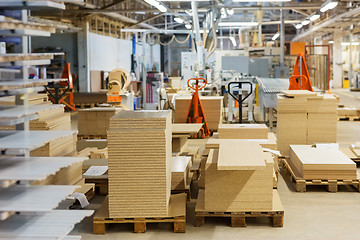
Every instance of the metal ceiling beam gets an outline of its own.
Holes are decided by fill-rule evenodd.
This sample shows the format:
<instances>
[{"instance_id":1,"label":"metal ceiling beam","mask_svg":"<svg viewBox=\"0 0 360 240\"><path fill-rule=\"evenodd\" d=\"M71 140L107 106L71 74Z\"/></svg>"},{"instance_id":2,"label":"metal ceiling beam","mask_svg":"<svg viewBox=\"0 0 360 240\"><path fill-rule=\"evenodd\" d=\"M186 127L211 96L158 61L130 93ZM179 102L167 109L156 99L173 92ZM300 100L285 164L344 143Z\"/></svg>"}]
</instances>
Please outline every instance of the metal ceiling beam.
<instances>
[{"instance_id":1,"label":"metal ceiling beam","mask_svg":"<svg viewBox=\"0 0 360 240\"><path fill-rule=\"evenodd\" d=\"M164 13L160 13L162 14L155 15L153 16L138 22L139 23L136 23L130 26L130 28L132 28L142 24L143 23L153 20L160 17L164 15Z\"/></svg>"},{"instance_id":2,"label":"metal ceiling beam","mask_svg":"<svg viewBox=\"0 0 360 240\"><path fill-rule=\"evenodd\" d=\"M124 0L113 0L113 2L101 8L102 9L107 9L117 4L126 1Z\"/></svg>"}]
</instances>

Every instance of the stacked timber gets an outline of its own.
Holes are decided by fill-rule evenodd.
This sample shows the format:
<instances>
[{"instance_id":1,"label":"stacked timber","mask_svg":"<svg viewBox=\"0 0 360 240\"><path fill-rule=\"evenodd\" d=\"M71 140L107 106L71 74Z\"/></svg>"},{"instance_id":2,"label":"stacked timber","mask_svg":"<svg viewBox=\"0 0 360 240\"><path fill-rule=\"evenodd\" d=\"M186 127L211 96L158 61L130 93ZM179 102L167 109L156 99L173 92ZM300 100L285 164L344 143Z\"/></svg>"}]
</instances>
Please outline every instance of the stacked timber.
<instances>
[{"instance_id":1,"label":"stacked timber","mask_svg":"<svg viewBox=\"0 0 360 240\"><path fill-rule=\"evenodd\" d=\"M122 110L122 108L100 107L93 108L87 109L82 109L78 111L78 126L79 136L97 136L101 137L106 136L109 125L110 118Z\"/></svg>"},{"instance_id":2,"label":"stacked timber","mask_svg":"<svg viewBox=\"0 0 360 240\"><path fill-rule=\"evenodd\" d=\"M186 186L189 186L190 184L191 179L189 179L189 175L191 166L191 157L182 156L178 156L176 157L172 157L172 161L171 182L171 190L185 190Z\"/></svg>"},{"instance_id":3,"label":"stacked timber","mask_svg":"<svg viewBox=\"0 0 360 240\"><path fill-rule=\"evenodd\" d=\"M30 121L30 130L71 130L71 122L70 113L65 113L64 110L64 105L61 104L57 105L53 105L58 107L54 108L53 108L49 110L40 111L38 112L39 118L35 120Z\"/></svg>"},{"instance_id":4,"label":"stacked timber","mask_svg":"<svg viewBox=\"0 0 360 240\"><path fill-rule=\"evenodd\" d=\"M296 175L306 180L322 179L331 180L353 180L357 179L357 173L356 164L340 150L336 148L318 148L308 145L290 145L290 155L289 164Z\"/></svg>"},{"instance_id":5,"label":"stacked timber","mask_svg":"<svg viewBox=\"0 0 360 240\"><path fill-rule=\"evenodd\" d=\"M277 137L279 152L284 156L289 156L289 146L292 144L302 145L306 144L323 143L332 143L336 142L337 123L336 106L337 108L336 98L329 94L320 94L304 90L288 90L277 96L278 105L277 110Z\"/></svg>"},{"instance_id":6,"label":"stacked timber","mask_svg":"<svg viewBox=\"0 0 360 240\"><path fill-rule=\"evenodd\" d=\"M171 111L123 111L110 118L110 127L108 133L108 152L109 200L109 216L112 218L159 217L167 216L171 189L171 163L172 159L171 134Z\"/></svg>"},{"instance_id":7,"label":"stacked timber","mask_svg":"<svg viewBox=\"0 0 360 240\"><path fill-rule=\"evenodd\" d=\"M223 122L222 121L223 97L207 96L200 96L200 100L202 104L204 112L207 122L209 129L213 131L217 131L219 123ZM183 96L175 99L175 118L174 123L186 123L191 100L191 96Z\"/></svg>"},{"instance_id":8,"label":"stacked timber","mask_svg":"<svg viewBox=\"0 0 360 240\"><path fill-rule=\"evenodd\" d=\"M51 157L64 156L68 156L70 157L77 156L76 147L77 137L75 133L73 135L60 138L49 142L43 146L30 152L30 155L35 157Z\"/></svg>"},{"instance_id":9,"label":"stacked timber","mask_svg":"<svg viewBox=\"0 0 360 240\"><path fill-rule=\"evenodd\" d=\"M268 137L268 129L266 125L264 124L219 124L218 130L218 134L220 139L267 139Z\"/></svg>"},{"instance_id":10,"label":"stacked timber","mask_svg":"<svg viewBox=\"0 0 360 240\"><path fill-rule=\"evenodd\" d=\"M40 104L49 103L47 94L41 94L36 93L32 94L29 94L29 98L28 103L30 105L36 105ZM0 97L0 105L16 105L15 102L15 96L8 96L4 97Z\"/></svg>"},{"instance_id":11,"label":"stacked timber","mask_svg":"<svg viewBox=\"0 0 360 240\"><path fill-rule=\"evenodd\" d=\"M272 210L273 204L273 195L278 193L273 190L273 167L274 163L270 153L264 153L260 145L256 143L243 140L236 140L241 142L236 143L232 141L220 144L219 149L211 149L207 160L205 168L206 175L205 180L205 211L231 212L267 210Z\"/></svg>"}]
</instances>

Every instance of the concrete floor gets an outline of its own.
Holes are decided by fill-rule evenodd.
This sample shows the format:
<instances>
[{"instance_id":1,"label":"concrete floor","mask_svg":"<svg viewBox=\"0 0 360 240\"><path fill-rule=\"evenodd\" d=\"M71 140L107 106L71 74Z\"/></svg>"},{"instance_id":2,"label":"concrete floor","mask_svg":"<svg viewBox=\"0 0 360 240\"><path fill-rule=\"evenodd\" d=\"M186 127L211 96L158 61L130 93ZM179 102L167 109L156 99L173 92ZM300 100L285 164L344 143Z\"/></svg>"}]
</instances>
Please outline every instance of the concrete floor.
<instances>
[{"instance_id":1,"label":"concrete floor","mask_svg":"<svg viewBox=\"0 0 360 240\"><path fill-rule=\"evenodd\" d=\"M338 193L331 193L327 192L325 187L310 188L306 193L299 193L295 192L293 185L288 182L287 178L279 177L278 191L285 210L285 219L283 228L272 228L269 218L257 219L247 219L247 228L231 228L229 219L223 218L208 218L203 226L198 228L194 227L194 211L196 200L192 200L188 205L187 210L187 225L185 234L176 234L172 232L170 224L148 224L147 232L143 234L136 234L132 233L132 224L115 224L108 226L106 235L92 235L92 219L88 218L76 226L72 233L81 235L85 239L178 239L244 239L274 239L278 240L282 239L286 240L293 239L329 240L342 239L360 239L360 234L358 230L358 224L360 220L360 194L350 187L341 186ZM360 122L338 122L338 142L342 144L349 144L360 140ZM360 106L360 93L354 93L344 90L333 91L341 97L341 102L350 106ZM97 209L104 198L100 196L96 196L91 202L89 209Z\"/></svg>"}]
</instances>

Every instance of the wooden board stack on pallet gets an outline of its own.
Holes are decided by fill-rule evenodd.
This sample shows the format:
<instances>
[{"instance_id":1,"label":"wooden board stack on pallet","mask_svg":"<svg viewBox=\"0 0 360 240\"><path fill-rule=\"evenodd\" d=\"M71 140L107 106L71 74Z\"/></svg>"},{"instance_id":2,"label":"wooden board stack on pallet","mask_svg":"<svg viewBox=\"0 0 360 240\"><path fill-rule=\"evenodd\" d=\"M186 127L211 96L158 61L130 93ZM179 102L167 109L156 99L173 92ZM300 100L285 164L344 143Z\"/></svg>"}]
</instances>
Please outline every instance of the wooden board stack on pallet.
<instances>
[{"instance_id":1,"label":"wooden board stack on pallet","mask_svg":"<svg viewBox=\"0 0 360 240\"><path fill-rule=\"evenodd\" d=\"M65 105L60 104L62 105L55 105L59 107L54 109L43 111L42 111L38 113L39 117L38 119L30 121L30 130L71 130L71 122L70 113L65 113L64 110Z\"/></svg>"},{"instance_id":2,"label":"wooden board stack on pallet","mask_svg":"<svg viewBox=\"0 0 360 240\"><path fill-rule=\"evenodd\" d=\"M283 166L289 171L291 181L296 184L296 190L300 192L306 192L306 185L323 185L327 186L330 192L336 192L338 188L338 185L346 185L353 186L359 191L359 180L357 174L356 164L339 149L335 148L319 148L308 145L290 145L290 158L283 159Z\"/></svg>"},{"instance_id":3,"label":"wooden board stack on pallet","mask_svg":"<svg viewBox=\"0 0 360 240\"><path fill-rule=\"evenodd\" d=\"M109 168L109 211L110 217L157 217L166 216L169 202L171 186L171 112L167 111L124 111L117 114L110 119L110 128L108 132Z\"/></svg>"},{"instance_id":4,"label":"wooden board stack on pallet","mask_svg":"<svg viewBox=\"0 0 360 240\"><path fill-rule=\"evenodd\" d=\"M304 90L287 90L277 96L278 105L277 110L277 137L279 152L284 156L289 156L290 144L296 144L303 145L303 144L326 143L336 143L337 126L336 105L337 107L336 99L333 95L327 94L320 94Z\"/></svg>"},{"instance_id":5,"label":"wooden board stack on pallet","mask_svg":"<svg viewBox=\"0 0 360 240\"><path fill-rule=\"evenodd\" d=\"M360 109L356 107L350 107L342 105L338 106L337 111L337 115L338 121L343 120L347 120L351 121L358 120L360 119Z\"/></svg>"},{"instance_id":6,"label":"wooden board stack on pallet","mask_svg":"<svg viewBox=\"0 0 360 240\"><path fill-rule=\"evenodd\" d=\"M205 190L200 190L195 212L196 214L196 226L201 226L204 222L204 217L232 217L233 226L245 226L245 218L251 216L269 216L273 218L273 226L282 227L283 223L284 212L280 202L277 191L273 189L273 167L274 163L270 153L264 153L260 145L256 143L245 140L238 140L236 142L230 140L226 143L221 143L218 150L211 149L206 163L205 170L206 174L205 181Z\"/></svg>"},{"instance_id":7,"label":"wooden board stack on pallet","mask_svg":"<svg viewBox=\"0 0 360 240\"><path fill-rule=\"evenodd\" d=\"M192 136L197 135L200 130L202 126L202 124L194 124L188 123L190 124L172 124L172 152L175 153L182 152L185 147L186 147L187 139Z\"/></svg>"},{"instance_id":8,"label":"wooden board stack on pallet","mask_svg":"<svg viewBox=\"0 0 360 240\"><path fill-rule=\"evenodd\" d=\"M102 138L106 138L107 132L109 128L109 124L110 118L122 110L122 108L104 107L95 107L97 108L83 109L78 111L78 132L79 130L78 136L82 138L85 137Z\"/></svg>"},{"instance_id":9,"label":"wooden board stack on pallet","mask_svg":"<svg viewBox=\"0 0 360 240\"><path fill-rule=\"evenodd\" d=\"M223 122L222 121L223 103L223 97L207 96L201 96L200 98L204 111L208 126L211 131L217 131L219 123ZM183 96L175 99L175 116L174 123L186 123L186 118L188 114L191 98L190 96Z\"/></svg>"}]
</instances>

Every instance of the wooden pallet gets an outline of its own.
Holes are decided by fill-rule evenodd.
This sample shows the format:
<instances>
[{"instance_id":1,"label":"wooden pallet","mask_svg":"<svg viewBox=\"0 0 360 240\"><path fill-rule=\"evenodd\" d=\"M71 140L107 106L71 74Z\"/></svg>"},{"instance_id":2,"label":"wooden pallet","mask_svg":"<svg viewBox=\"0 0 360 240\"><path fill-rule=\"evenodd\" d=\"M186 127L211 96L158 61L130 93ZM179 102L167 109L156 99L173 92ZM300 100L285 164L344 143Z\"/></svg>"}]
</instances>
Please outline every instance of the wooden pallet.
<instances>
[{"instance_id":1,"label":"wooden pallet","mask_svg":"<svg viewBox=\"0 0 360 240\"><path fill-rule=\"evenodd\" d=\"M360 117L358 116L339 116L337 117L338 121L360 121Z\"/></svg>"},{"instance_id":2,"label":"wooden pallet","mask_svg":"<svg viewBox=\"0 0 360 240\"><path fill-rule=\"evenodd\" d=\"M85 177L85 183L91 183L95 184L95 193L99 194L100 195L108 195L108 180L107 173L106 175L100 176L99 177L99 178L94 177L90 178Z\"/></svg>"},{"instance_id":3,"label":"wooden pallet","mask_svg":"<svg viewBox=\"0 0 360 240\"><path fill-rule=\"evenodd\" d=\"M306 192L307 185L308 186L326 186L329 192L337 192L338 190L338 186L342 185L343 186L352 186L356 188L356 190L360 192L359 184L359 180L338 180L320 179L308 180L297 176L291 168L292 167L288 164L287 159L282 159L282 168L286 170L291 182L294 184L297 192Z\"/></svg>"},{"instance_id":4,"label":"wooden pallet","mask_svg":"<svg viewBox=\"0 0 360 240\"><path fill-rule=\"evenodd\" d=\"M281 203L277 190L273 190L274 193L273 198L273 209L268 211L261 210L255 211L248 211L226 212L214 212L205 210L205 190L199 190L199 193L196 206L195 213L195 226L198 227L204 225L206 217L220 217L231 218L231 227L246 227L246 218L253 217L251 218L258 217L269 217L272 219L272 223L273 227L283 227L284 221L284 210Z\"/></svg>"},{"instance_id":5,"label":"wooden pallet","mask_svg":"<svg viewBox=\"0 0 360 240\"><path fill-rule=\"evenodd\" d=\"M75 107L78 108L93 108L98 105L95 103L82 103L80 104L75 104Z\"/></svg>"},{"instance_id":6,"label":"wooden pallet","mask_svg":"<svg viewBox=\"0 0 360 240\"><path fill-rule=\"evenodd\" d=\"M78 135L77 138L78 136L78 140L89 139L107 139L107 135Z\"/></svg>"},{"instance_id":7,"label":"wooden pallet","mask_svg":"<svg viewBox=\"0 0 360 240\"><path fill-rule=\"evenodd\" d=\"M140 218L109 218L108 203L108 198L107 196L100 208L97 211L93 219L93 234L105 234L106 230L106 224L115 224L134 223L134 233L142 233L146 232L146 223L173 223L175 233L185 233L186 229L186 196L183 192L182 194L171 195L169 206L168 216L162 217L150 218L152 217Z\"/></svg>"}]
</instances>

